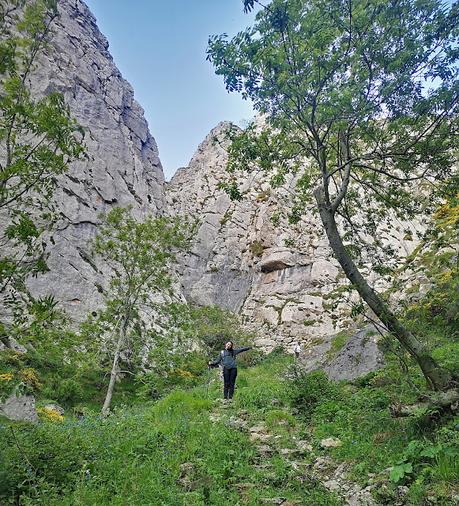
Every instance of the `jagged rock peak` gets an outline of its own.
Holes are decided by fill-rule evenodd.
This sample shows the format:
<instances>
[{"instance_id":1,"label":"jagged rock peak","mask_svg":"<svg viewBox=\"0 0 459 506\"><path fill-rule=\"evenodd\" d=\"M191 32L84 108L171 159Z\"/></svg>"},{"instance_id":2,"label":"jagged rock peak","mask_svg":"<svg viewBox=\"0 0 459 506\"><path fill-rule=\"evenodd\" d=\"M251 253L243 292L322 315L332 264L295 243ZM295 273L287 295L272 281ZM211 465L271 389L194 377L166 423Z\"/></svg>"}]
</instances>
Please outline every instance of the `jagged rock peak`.
<instances>
[{"instance_id":1,"label":"jagged rock peak","mask_svg":"<svg viewBox=\"0 0 459 506\"><path fill-rule=\"evenodd\" d=\"M224 172L226 170L227 156L226 149L229 143L228 131L231 129L237 128L234 124L228 121L222 121L208 133L204 140L199 145L189 162L188 166L179 168L169 182L169 186L177 187L187 183L189 178L198 176L199 172L207 172L213 169L217 169ZM209 167L209 157L212 157L212 163L216 167ZM222 163L218 163L220 160Z\"/></svg>"}]
</instances>

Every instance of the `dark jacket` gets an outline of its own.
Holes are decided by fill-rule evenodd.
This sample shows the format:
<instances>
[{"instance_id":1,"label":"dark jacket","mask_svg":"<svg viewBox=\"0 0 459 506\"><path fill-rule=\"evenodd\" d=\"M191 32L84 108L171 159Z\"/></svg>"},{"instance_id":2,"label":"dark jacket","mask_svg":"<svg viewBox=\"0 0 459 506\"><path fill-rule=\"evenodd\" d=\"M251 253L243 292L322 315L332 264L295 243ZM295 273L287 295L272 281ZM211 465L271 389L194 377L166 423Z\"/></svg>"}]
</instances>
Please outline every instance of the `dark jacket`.
<instances>
[{"instance_id":1,"label":"dark jacket","mask_svg":"<svg viewBox=\"0 0 459 506\"><path fill-rule=\"evenodd\" d=\"M215 367L222 364L224 368L228 369L232 369L237 368L236 355L249 350L253 347L243 347L231 350L223 350L215 361L210 363L211 367Z\"/></svg>"}]
</instances>

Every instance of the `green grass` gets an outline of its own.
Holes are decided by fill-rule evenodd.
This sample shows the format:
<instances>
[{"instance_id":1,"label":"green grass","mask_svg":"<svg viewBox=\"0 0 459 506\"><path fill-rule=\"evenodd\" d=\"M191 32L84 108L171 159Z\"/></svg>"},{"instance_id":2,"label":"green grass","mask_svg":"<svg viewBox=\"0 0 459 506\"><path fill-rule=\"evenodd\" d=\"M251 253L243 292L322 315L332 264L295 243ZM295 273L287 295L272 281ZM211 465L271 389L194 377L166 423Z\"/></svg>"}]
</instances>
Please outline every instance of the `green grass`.
<instances>
[{"instance_id":1,"label":"green grass","mask_svg":"<svg viewBox=\"0 0 459 506\"><path fill-rule=\"evenodd\" d=\"M338 333L331 341L331 346L327 353L327 356L330 360L334 358L341 350L346 344L350 337L348 332L343 331L343 332Z\"/></svg>"},{"instance_id":2,"label":"green grass","mask_svg":"<svg viewBox=\"0 0 459 506\"><path fill-rule=\"evenodd\" d=\"M291 428L296 426L296 420L291 414L287 412L282 410L275 409L267 412L265 418L267 426L271 429L275 429L279 427L279 426L287 428Z\"/></svg>"},{"instance_id":3,"label":"green grass","mask_svg":"<svg viewBox=\"0 0 459 506\"><path fill-rule=\"evenodd\" d=\"M220 394L220 382L213 382L207 399L204 386L187 391L176 390L157 402L140 407L116 410L113 415L105 419L95 414L80 420L67 420L63 423L42 423L37 426L14 425L14 433L5 425L0 428L0 460L5 463L0 470L0 500L1 504L48 505L124 505L128 504L201 505L246 504L256 506L265 498L282 496L301 500L304 504L333 505L340 504L317 483L302 485L286 462L280 456L269 459L274 471L270 474L256 468L259 457L247 434L232 427L225 420L213 421L208 416L219 404L216 399ZM278 374L290 360L282 358L250 369L240 370L240 388L230 413L237 413L238 406L249 407L254 420L265 415L265 405L271 405L266 394L260 394L253 384L262 378L267 384L269 394L281 395L283 384ZM266 413L269 420L291 419L287 413L270 409Z\"/></svg>"},{"instance_id":4,"label":"green grass","mask_svg":"<svg viewBox=\"0 0 459 506\"><path fill-rule=\"evenodd\" d=\"M208 390L202 385L190 390L176 390L158 401L130 407L119 406L111 416L104 419L95 412L80 420L69 418L63 423L42 423L36 426L0 422L0 498L0 504L41 505L123 505L127 504L190 505L261 505L263 499L281 497L305 504L331 506L342 504L315 480L302 482L286 458L277 453L261 458L248 433L230 423L233 417L248 420L251 425L264 424L282 448L293 448L293 435L311 442L315 454L304 456L306 465L316 456L329 455L338 462L346 462L355 480L364 485L368 482L368 473L382 473L387 485L375 493L381 503L393 504L397 485L409 486L409 504L418 505L428 496L436 497L439 505L453 504L452 497L459 491L459 417L445 417L427 425L424 417L392 418L388 408L393 401L408 403L416 401L417 393L405 380L395 359L390 357L386 367L353 383L330 383L322 373L303 374L296 370L292 358L276 352L264 359L255 367L240 367L235 398L231 407L220 407L221 385L216 372ZM413 471L391 484L386 467L406 464ZM321 449L320 440L327 437L339 437L343 446L326 450ZM422 379L413 366L410 374L417 387L422 389Z\"/></svg>"}]
</instances>

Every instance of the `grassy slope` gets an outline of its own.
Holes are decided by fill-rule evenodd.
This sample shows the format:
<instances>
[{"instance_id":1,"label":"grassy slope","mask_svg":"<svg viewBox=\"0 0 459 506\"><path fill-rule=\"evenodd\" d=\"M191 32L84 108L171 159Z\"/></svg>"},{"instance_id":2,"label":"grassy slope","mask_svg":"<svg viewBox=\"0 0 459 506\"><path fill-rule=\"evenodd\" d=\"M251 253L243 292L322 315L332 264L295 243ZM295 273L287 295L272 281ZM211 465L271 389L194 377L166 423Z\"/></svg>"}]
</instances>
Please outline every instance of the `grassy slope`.
<instances>
[{"instance_id":1,"label":"grassy slope","mask_svg":"<svg viewBox=\"0 0 459 506\"><path fill-rule=\"evenodd\" d=\"M408 504L419 504L430 495L438 498L437 504L453 504L449 498L458 493L459 467L454 449L459 444L458 420L450 419L437 426L425 426L422 416L411 419L391 419L387 407L393 399L411 400L414 395L400 377L395 364L355 385L331 385L320 375L301 377L293 385L281 379L291 363L291 358L279 356L265 360L259 366L240 370L237 394L232 406L223 409L219 401L221 383L215 377L207 396L205 385L189 391L175 391L157 403L126 409L119 408L110 418L87 417L83 420L67 420L63 423L43 423L36 427L16 425L13 434L6 424L0 430L0 459L6 463L0 469L0 504L17 504L17 497L22 494L21 504L72 505L192 505L261 504L268 498L285 498L284 504L331 505L343 504L312 476L307 479L309 465L317 455L331 455L335 461L347 461L354 479L364 485L369 481L368 473L378 473L402 460L411 464L412 470L396 484L410 485ZM260 454L260 445L250 437L250 427L264 425L274 443L272 452ZM313 446L313 451L293 457L278 450L295 449L294 439L306 440ZM388 483L377 493L381 504L392 504L396 486ZM343 442L341 447L330 450L320 450L320 438L336 436ZM372 480L388 480L383 473ZM430 455L420 455L425 448L431 449Z\"/></svg>"},{"instance_id":2,"label":"grassy slope","mask_svg":"<svg viewBox=\"0 0 459 506\"><path fill-rule=\"evenodd\" d=\"M213 381L207 399L205 386L189 391L176 391L154 405L119 412L105 420L96 417L88 418L82 421L68 420L63 423L44 423L35 428L17 425L15 429L20 451L6 425L2 429L4 440L2 451L6 464L0 471L0 498L13 501L12 491L18 494L22 488L29 499L23 497L22 504L98 505L153 504L177 505L226 504L260 505L262 499L280 496L299 500L299 504L333 505L339 503L316 482L306 486L294 479L296 474L279 455L260 457L254 443L249 440L249 433L232 424L233 416L242 410L254 421L265 416L265 408L271 405L274 397L280 405L285 397L278 371L283 370L289 359L284 358L240 373L238 398L234 405L224 409L220 407L220 380ZM272 463L273 472L267 473L259 464Z\"/></svg>"}]
</instances>

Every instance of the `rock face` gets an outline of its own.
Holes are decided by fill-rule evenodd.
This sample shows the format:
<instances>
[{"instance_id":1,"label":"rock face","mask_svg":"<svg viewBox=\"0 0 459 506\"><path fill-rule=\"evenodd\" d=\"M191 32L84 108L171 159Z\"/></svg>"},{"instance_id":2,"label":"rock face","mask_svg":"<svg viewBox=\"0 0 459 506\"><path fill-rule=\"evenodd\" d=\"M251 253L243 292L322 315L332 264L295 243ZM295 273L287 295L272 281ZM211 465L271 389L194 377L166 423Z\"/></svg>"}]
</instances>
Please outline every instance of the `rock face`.
<instances>
[{"instance_id":1,"label":"rock face","mask_svg":"<svg viewBox=\"0 0 459 506\"><path fill-rule=\"evenodd\" d=\"M199 147L188 168L181 169L167 186L167 199L172 213L187 213L201 220L193 252L184 259L182 280L185 294L189 300L199 304L218 304L243 315L247 324L256 327L259 334L259 344L268 349L280 344L291 346L293 342L336 332L336 327L324 311L324 295L337 283L338 271L315 218L311 215L298 227L273 226L272 218L289 189L288 185L274 195L260 173L249 174L239 181L245 198L239 203L231 202L229 198L217 185L225 178L227 158L225 133L229 125L223 122L213 130Z\"/></svg>"},{"instance_id":2,"label":"rock face","mask_svg":"<svg viewBox=\"0 0 459 506\"><path fill-rule=\"evenodd\" d=\"M35 398L31 395L22 395L18 397L13 393L3 404L0 404L0 414L1 414L12 420L20 421L38 422L38 418L35 406Z\"/></svg>"},{"instance_id":3,"label":"rock face","mask_svg":"<svg viewBox=\"0 0 459 506\"><path fill-rule=\"evenodd\" d=\"M248 205L245 213L238 213L237 217L233 217L234 207L225 193L216 189L226 167L227 157L225 149L214 142L219 133L224 132L228 124L222 123L208 135L205 141L200 145L189 166L178 171L170 183L166 184L167 192L168 212L173 215L187 215L197 218L200 224L191 254L183 259L182 284L184 292L188 299L198 304L216 304L237 312L242 308L252 285L254 274L251 259L243 253L253 222L252 208Z\"/></svg>"},{"instance_id":4,"label":"rock face","mask_svg":"<svg viewBox=\"0 0 459 506\"><path fill-rule=\"evenodd\" d=\"M256 332L258 343L268 351L278 344L291 349L297 341L308 351L311 366L322 364L334 334L353 325L349 305L340 303L330 312L330 294L346 282L332 255L317 216L311 211L295 226L288 224L287 217L278 212L288 208L295 181L292 175L280 189L272 191L265 175L259 171L239 176L238 184L244 195L243 202L233 203L218 185L226 176L228 122L218 125L199 147L188 167L179 170L170 183L165 184L156 144L148 129L141 106L134 100L132 87L123 79L108 50L108 42L98 29L93 15L81 0L58 0L60 16L54 24L52 42L31 76L31 90L37 97L56 90L63 94L73 115L86 131L87 158L72 164L68 173L59 178L55 199L62 218L50 238L49 273L30 280L30 288L35 295L52 294L76 322L84 319L89 311L96 313L101 302L107 278L105 266L94 262L88 253L89 243L97 231L100 213L109 211L113 206L131 206L138 217L163 213L192 216L200 221L193 250L182 258L180 270L183 293L189 301L199 304L217 304L240 314L247 326ZM361 347L361 338L348 343L342 355L336 357L335 370L338 375L347 374L346 352L353 353L352 346ZM416 243L403 240L396 232L390 243L408 254Z\"/></svg>"},{"instance_id":5,"label":"rock face","mask_svg":"<svg viewBox=\"0 0 459 506\"><path fill-rule=\"evenodd\" d=\"M225 176L227 158L225 133L229 125L223 122L213 130L199 147L188 168L182 169L176 174L167 188L167 200L173 213L187 212L201 220L193 252L184 259L182 281L187 299L199 304L218 304L243 315L246 323L262 329L258 343L269 349L278 344L292 344L294 340L336 332L332 322L323 312L323 295L336 280L338 272L315 219L311 218L302 231L273 226L271 218L283 196L281 192L275 196L259 174L253 173L239 181L245 198L242 202L235 203L217 186ZM296 240L293 246L291 242L293 236L300 238L301 244Z\"/></svg>"},{"instance_id":6,"label":"rock face","mask_svg":"<svg viewBox=\"0 0 459 506\"><path fill-rule=\"evenodd\" d=\"M37 96L57 90L64 95L73 115L86 132L85 140L88 157L71 165L69 172L61 177L55 197L62 219L50 239L51 244L49 262L50 272L31 281L30 285L34 294L51 293L58 299L73 318L80 320L91 310L97 309L104 286L104 277L100 269L87 257L88 241L94 237L99 221L98 215L114 206L132 206L138 216L158 213L164 206L163 188L164 178L156 144L150 133L140 105L135 101L132 87L123 79L108 50L108 42L98 29L95 19L85 4L79 0L59 0L58 5L60 16L54 24L51 44L46 53L42 55L31 79L33 94Z\"/></svg>"},{"instance_id":7,"label":"rock face","mask_svg":"<svg viewBox=\"0 0 459 506\"><path fill-rule=\"evenodd\" d=\"M350 337L343 347L325 368L325 370L329 378L336 381L345 380L352 380L379 369L384 365L384 359L383 354L378 345L379 336L374 326L368 326Z\"/></svg>"},{"instance_id":8,"label":"rock face","mask_svg":"<svg viewBox=\"0 0 459 506\"><path fill-rule=\"evenodd\" d=\"M241 202L232 202L218 184L229 176L226 172L228 137L226 133L230 125L222 122L211 132L200 146L187 168L180 169L165 189L170 214L186 213L199 219L196 245L182 261L182 284L187 299L198 304L218 304L241 314L247 326L254 329L258 337L258 344L269 350L278 344L291 349L297 341L321 364L333 335L356 324L350 314L351 304L340 303L330 311L331 304L330 295L336 288L347 283L332 255L319 220L312 210L295 226L288 224L287 218L278 213L290 205L289 195L295 183L292 176L280 189L272 190L265 175L256 171L238 177L238 186L244 197ZM403 252L410 252L416 243L405 240L394 230L390 239L391 245ZM369 277L377 285L379 280L368 270ZM355 342L360 346L362 339L356 338ZM338 369L346 368L337 363Z\"/></svg>"}]
</instances>

